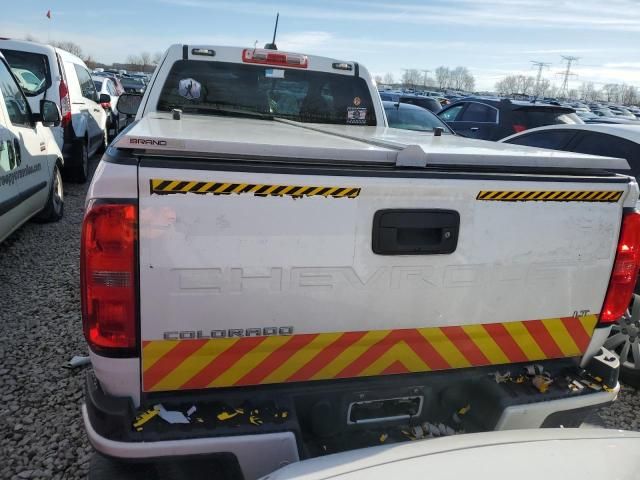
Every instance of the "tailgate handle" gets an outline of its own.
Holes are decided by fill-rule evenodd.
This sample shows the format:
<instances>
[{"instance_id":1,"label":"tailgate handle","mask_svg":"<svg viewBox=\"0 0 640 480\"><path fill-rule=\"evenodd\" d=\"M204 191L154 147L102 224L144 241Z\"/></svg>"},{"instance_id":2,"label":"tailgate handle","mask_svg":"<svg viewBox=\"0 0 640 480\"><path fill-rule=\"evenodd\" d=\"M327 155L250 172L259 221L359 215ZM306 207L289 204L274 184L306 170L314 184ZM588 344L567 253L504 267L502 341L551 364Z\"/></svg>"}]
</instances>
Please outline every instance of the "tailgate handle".
<instances>
[{"instance_id":1,"label":"tailgate handle","mask_svg":"<svg viewBox=\"0 0 640 480\"><path fill-rule=\"evenodd\" d=\"M373 252L382 255L410 255L449 254L455 252L457 245L460 220L458 211L433 209L389 209L377 211L374 216L372 244Z\"/></svg>"}]
</instances>

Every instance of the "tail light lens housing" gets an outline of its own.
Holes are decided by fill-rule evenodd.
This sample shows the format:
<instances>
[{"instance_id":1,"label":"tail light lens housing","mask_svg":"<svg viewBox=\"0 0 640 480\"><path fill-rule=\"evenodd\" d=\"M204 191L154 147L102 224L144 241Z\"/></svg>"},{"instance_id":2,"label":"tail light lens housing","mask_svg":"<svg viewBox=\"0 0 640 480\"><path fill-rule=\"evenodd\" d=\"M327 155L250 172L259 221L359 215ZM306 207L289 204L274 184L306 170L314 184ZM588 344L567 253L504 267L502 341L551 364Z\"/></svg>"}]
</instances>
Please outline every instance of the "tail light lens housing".
<instances>
[{"instance_id":1,"label":"tail light lens housing","mask_svg":"<svg viewBox=\"0 0 640 480\"><path fill-rule=\"evenodd\" d=\"M600 319L600 324L609 324L618 320L628 308L637 281L640 268L640 212L635 211L624 214L614 263L608 288L603 306L601 310Z\"/></svg>"},{"instance_id":2,"label":"tail light lens housing","mask_svg":"<svg viewBox=\"0 0 640 480\"><path fill-rule=\"evenodd\" d=\"M69 92L68 88L64 80L61 80L59 87L59 91L61 114L61 124L63 128L70 124L71 120L71 106Z\"/></svg>"},{"instance_id":3,"label":"tail light lens housing","mask_svg":"<svg viewBox=\"0 0 640 480\"><path fill-rule=\"evenodd\" d=\"M110 102L103 102L101 103L102 109L103 107L106 111L106 109L110 109L111 107L111 106Z\"/></svg>"},{"instance_id":4,"label":"tail light lens housing","mask_svg":"<svg viewBox=\"0 0 640 480\"><path fill-rule=\"evenodd\" d=\"M528 128L524 125L520 124L513 124L512 128L515 133L519 133L527 129Z\"/></svg>"},{"instance_id":5,"label":"tail light lens housing","mask_svg":"<svg viewBox=\"0 0 640 480\"><path fill-rule=\"evenodd\" d=\"M137 206L129 203L111 203L103 201L90 203L83 222L81 244L81 280L82 314L84 335L91 349L97 353L108 356L135 356L138 347L137 330L138 307L137 296Z\"/></svg>"}]
</instances>

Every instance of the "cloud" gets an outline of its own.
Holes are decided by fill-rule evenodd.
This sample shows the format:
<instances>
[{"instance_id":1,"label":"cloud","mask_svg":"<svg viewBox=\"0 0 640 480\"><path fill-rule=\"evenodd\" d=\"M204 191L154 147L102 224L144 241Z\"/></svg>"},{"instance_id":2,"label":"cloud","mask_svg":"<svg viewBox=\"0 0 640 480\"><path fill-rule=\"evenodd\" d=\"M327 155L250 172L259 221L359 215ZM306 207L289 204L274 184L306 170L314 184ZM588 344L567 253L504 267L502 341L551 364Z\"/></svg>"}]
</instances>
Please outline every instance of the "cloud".
<instances>
[{"instance_id":1,"label":"cloud","mask_svg":"<svg viewBox=\"0 0 640 480\"><path fill-rule=\"evenodd\" d=\"M606 63L602 66L606 68L619 69L640 69L640 62L620 62L618 63Z\"/></svg>"},{"instance_id":2,"label":"cloud","mask_svg":"<svg viewBox=\"0 0 640 480\"><path fill-rule=\"evenodd\" d=\"M602 2L542 0L489 0L485 1L467 0L436 0L426 3L381 3L373 1L346 0L342 1L326 0L320 7L299 4L279 6L279 10L286 17L320 21L325 20L345 22L377 22L424 25L463 25L476 27L541 29L552 28L563 31L584 29L618 31L640 31L640 9L636 0L612 0L607 3L607 8L602 8ZM275 6L249 0L207 2L203 0L160 0L166 4L202 9L222 10L247 14L273 16Z\"/></svg>"}]
</instances>

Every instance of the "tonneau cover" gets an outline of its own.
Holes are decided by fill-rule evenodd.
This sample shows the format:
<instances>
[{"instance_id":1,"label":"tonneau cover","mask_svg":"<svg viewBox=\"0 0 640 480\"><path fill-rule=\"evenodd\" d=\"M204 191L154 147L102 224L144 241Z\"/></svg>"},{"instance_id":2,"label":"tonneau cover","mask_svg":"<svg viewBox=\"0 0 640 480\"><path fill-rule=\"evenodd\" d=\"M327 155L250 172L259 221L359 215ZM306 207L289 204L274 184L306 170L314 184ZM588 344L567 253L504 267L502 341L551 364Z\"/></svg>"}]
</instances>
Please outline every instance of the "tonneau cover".
<instances>
[{"instance_id":1,"label":"tonneau cover","mask_svg":"<svg viewBox=\"0 0 640 480\"><path fill-rule=\"evenodd\" d=\"M185 154L251 156L328 160L333 162L352 161L397 165L399 153L409 146L413 157L419 157L415 164L458 166L491 166L627 170L629 166L626 160L555 151L469 139L447 134L438 137L432 134L391 128L297 123L280 119L266 120L183 114L181 120L173 120L170 113L151 113L137 122L132 128L118 138L114 146L119 148L136 149L148 152L181 152Z\"/></svg>"}]
</instances>

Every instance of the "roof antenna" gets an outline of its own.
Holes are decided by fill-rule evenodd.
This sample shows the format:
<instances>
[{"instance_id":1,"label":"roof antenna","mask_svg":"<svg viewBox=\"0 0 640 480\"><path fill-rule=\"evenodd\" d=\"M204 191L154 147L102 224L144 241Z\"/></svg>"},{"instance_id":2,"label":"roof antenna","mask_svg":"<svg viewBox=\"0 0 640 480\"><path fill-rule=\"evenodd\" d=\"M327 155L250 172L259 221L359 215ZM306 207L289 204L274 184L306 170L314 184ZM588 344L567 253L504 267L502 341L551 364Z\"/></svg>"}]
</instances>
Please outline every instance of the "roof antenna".
<instances>
[{"instance_id":1,"label":"roof antenna","mask_svg":"<svg viewBox=\"0 0 640 480\"><path fill-rule=\"evenodd\" d=\"M271 43L267 43L264 48L266 49L273 50L277 50L277 47L275 42L276 38L279 17L279 13L278 11L276 18L275 26L273 35L273 39Z\"/></svg>"}]
</instances>

